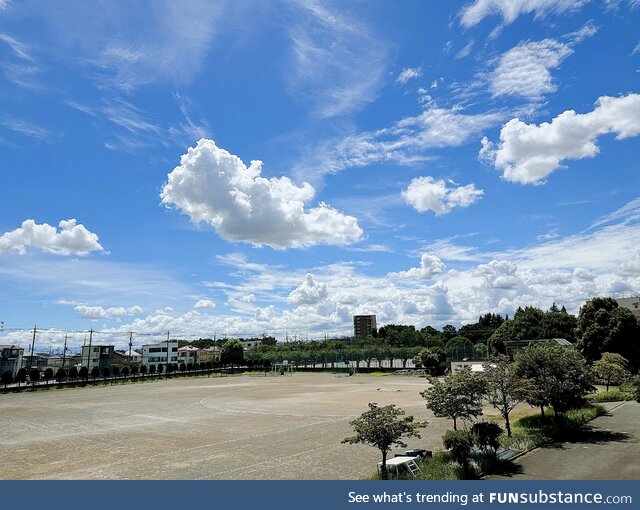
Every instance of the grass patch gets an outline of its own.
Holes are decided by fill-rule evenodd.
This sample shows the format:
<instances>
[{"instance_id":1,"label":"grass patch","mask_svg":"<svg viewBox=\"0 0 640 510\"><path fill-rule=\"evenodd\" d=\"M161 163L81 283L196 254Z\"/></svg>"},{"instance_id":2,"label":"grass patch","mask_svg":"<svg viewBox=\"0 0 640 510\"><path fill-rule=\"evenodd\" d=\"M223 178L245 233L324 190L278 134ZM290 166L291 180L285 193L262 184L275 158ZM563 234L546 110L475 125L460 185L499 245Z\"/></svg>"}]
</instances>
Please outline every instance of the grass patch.
<instances>
[{"instance_id":1,"label":"grass patch","mask_svg":"<svg viewBox=\"0 0 640 510\"><path fill-rule=\"evenodd\" d=\"M624 386L617 389L611 389L608 391L599 391L599 392L587 395L587 400L591 403L611 402L620 401L627 401L634 400L634 395L632 389Z\"/></svg>"},{"instance_id":2,"label":"grass patch","mask_svg":"<svg viewBox=\"0 0 640 510\"><path fill-rule=\"evenodd\" d=\"M512 428L512 437L507 437L505 433L501 439L501 446L510 450L523 451L540 446L548 442L561 440L577 428L597 417L605 414L606 410L601 405L591 405L580 408L570 410L563 416L553 416L552 411L548 410L543 418L540 414L523 417L514 421Z\"/></svg>"}]
</instances>

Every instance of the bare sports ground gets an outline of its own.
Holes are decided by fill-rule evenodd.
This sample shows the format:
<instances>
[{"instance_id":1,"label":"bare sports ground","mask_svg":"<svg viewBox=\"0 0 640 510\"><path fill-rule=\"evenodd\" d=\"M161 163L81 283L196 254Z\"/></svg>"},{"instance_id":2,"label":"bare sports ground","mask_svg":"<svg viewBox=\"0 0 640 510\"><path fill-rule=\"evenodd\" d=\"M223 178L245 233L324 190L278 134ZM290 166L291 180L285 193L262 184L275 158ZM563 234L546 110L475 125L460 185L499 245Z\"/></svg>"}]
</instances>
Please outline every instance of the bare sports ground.
<instances>
[{"instance_id":1,"label":"bare sports ground","mask_svg":"<svg viewBox=\"0 0 640 510\"><path fill-rule=\"evenodd\" d=\"M358 375L342 378L331 374L297 373L291 376L241 376L184 378L134 384L104 385L0 395L0 478L7 479L359 479L374 472L380 453L370 446L341 444L340 440L354 433L348 422L367 409L367 403L396 404L418 419L429 419L429 426L423 430L421 439L409 438L409 446L436 450L441 448L441 434L451 426L451 421L433 418L419 393L428 386L426 379L412 376L386 376Z\"/></svg>"}]
</instances>

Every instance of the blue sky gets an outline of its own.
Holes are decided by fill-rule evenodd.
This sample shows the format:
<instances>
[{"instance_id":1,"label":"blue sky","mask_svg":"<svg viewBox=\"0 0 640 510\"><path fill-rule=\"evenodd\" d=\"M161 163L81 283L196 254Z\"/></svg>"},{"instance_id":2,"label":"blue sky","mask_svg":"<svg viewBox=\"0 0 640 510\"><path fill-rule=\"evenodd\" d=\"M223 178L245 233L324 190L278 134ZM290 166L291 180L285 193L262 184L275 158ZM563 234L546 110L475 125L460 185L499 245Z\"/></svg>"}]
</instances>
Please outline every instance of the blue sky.
<instances>
[{"instance_id":1,"label":"blue sky","mask_svg":"<svg viewBox=\"0 0 640 510\"><path fill-rule=\"evenodd\" d=\"M475 321L482 312L511 313L519 306L562 304L573 313L593 295L626 296L640 291L640 29L639 0L477 0L473 2L187 1L0 1L0 148L4 194L0 206L0 342L27 343L29 327L39 326L39 347L60 346L66 331L100 330L104 340L124 344L130 330L142 340L167 332L184 337L276 335L316 338L351 332L353 313L377 313L378 322L441 326ZM85 335L73 332L69 341L77 346Z\"/></svg>"}]
</instances>

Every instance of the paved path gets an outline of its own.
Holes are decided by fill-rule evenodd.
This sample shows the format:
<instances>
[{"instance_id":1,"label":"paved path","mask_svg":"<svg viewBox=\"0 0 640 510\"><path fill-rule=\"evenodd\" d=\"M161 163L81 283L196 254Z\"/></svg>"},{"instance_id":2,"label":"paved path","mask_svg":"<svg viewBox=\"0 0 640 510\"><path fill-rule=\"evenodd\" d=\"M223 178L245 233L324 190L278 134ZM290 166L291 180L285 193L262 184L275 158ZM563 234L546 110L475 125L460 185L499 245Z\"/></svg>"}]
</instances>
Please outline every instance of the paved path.
<instances>
[{"instance_id":1,"label":"paved path","mask_svg":"<svg viewBox=\"0 0 640 510\"><path fill-rule=\"evenodd\" d=\"M494 476L489 479L535 479L580 480L613 479L640 480L640 404L636 402L627 402L612 410L608 415L597 418L570 440L560 444L555 444L537 449L519 458L516 462L516 473L510 476Z\"/></svg>"}]
</instances>

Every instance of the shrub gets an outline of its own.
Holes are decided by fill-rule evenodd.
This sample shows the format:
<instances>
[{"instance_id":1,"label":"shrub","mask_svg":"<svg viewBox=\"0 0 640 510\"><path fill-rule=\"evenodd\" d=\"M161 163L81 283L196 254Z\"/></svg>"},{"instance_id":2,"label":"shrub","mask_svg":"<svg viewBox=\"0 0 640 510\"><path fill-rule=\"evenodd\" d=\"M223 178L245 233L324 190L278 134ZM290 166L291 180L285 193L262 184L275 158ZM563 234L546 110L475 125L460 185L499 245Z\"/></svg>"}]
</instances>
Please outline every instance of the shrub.
<instances>
[{"instance_id":1,"label":"shrub","mask_svg":"<svg viewBox=\"0 0 640 510\"><path fill-rule=\"evenodd\" d=\"M27 382L26 381L27 375L26 369L24 368L20 368L17 373L15 378L15 382L19 383L18 384Z\"/></svg>"},{"instance_id":2,"label":"shrub","mask_svg":"<svg viewBox=\"0 0 640 510\"><path fill-rule=\"evenodd\" d=\"M81 367L78 373L79 377L82 379L88 379L88 368L83 366L84 367Z\"/></svg>"},{"instance_id":3,"label":"shrub","mask_svg":"<svg viewBox=\"0 0 640 510\"><path fill-rule=\"evenodd\" d=\"M34 384L36 383L35 382L39 381L41 375L40 370L36 367L34 367L30 369L29 375L30 381Z\"/></svg>"},{"instance_id":4,"label":"shrub","mask_svg":"<svg viewBox=\"0 0 640 510\"><path fill-rule=\"evenodd\" d=\"M91 371L91 377L93 378L94 382L96 378L100 376L100 370L98 366L94 366Z\"/></svg>"},{"instance_id":5,"label":"shrub","mask_svg":"<svg viewBox=\"0 0 640 510\"><path fill-rule=\"evenodd\" d=\"M13 374L11 370L6 370L6 371L2 373L1 379L0 382L4 385L5 389L7 385L13 383Z\"/></svg>"},{"instance_id":6,"label":"shrub","mask_svg":"<svg viewBox=\"0 0 640 510\"><path fill-rule=\"evenodd\" d=\"M110 371L109 367L104 367L102 370L102 374L105 379L109 377L110 375Z\"/></svg>"},{"instance_id":7,"label":"shrub","mask_svg":"<svg viewBox=\"0 0 640 510\"><path fill-rule=\"evenodd\" d=\"M67 374L65 369L61 367L57 370L55 377L58 382L59 383L60 383L66 378Z\"/></svg>"},{"instance_id":8,"label":"shrub","mask_svg":"<svg viewBox=\"0 0 640 510\"><path fill-rule=\"evenodd\" d=\"M124 368L123 366L121 373L124 378L128 377L129 373L129 368L125 366Z\"/></svg>"},{"instance_id":9,"label":"shrub","mask_svg":"<svg viewBox=\"0 0 640 510\"><path fill-rule=\"evenodd\" d=\"M495 455L500 445L500 436L503 432L503 430L497 423L491 422L478 422L473 425L470 432L474 443L477 446L486 453L492 453Z\"/></svg>"},{"instance_id":10,"label":"shrub","mask_svg":"<svg viewBox=\"0 0 640 510\"><path fill-rule=\"evenodd\" d=\"M47 383L52 379L53 379L54 373L52 368L49 367L45 369L44 374L44 378Z\"/></svg>"},{"instance_id":11,"label":"shrub","mask_svg":"<svg viewBox=\"0 0 640 510\"><path fill-rule=\"evenodd\" d=\"M469 432L461 430L448 430L442 437L444 447L451 453L454 458L463 468L465 475L469 474L469 467L471 452L473 445L473 441Z\"/></svg>"},{"instance_id":12,"label":"shrub","mask_svg":"<svg viewBox=\"0 0 640 510\"><path fill-rule=\"evenodd\" d=\"M155 374L156 372L156 366L155 364L151 364L150 366L149 364L149 373L151 374Z\"/></svg>"},{"instance_id":13,"label":"shrub","mask_svg":"<svg viewBox=\"0 0 640 510\"><path fill-rule=\"evenodd\" d=\"M79 375L78 369L76 366L72 366L69 370L69 374L68 374L70 379L73 380L77 379Z\"/></svg>"}]
</instances>

